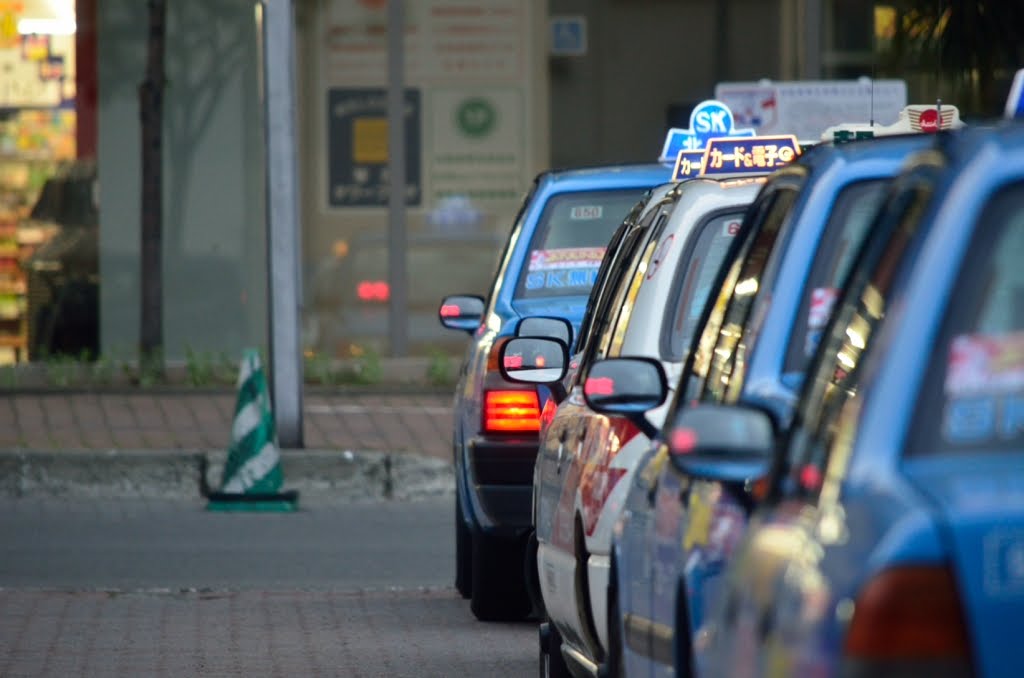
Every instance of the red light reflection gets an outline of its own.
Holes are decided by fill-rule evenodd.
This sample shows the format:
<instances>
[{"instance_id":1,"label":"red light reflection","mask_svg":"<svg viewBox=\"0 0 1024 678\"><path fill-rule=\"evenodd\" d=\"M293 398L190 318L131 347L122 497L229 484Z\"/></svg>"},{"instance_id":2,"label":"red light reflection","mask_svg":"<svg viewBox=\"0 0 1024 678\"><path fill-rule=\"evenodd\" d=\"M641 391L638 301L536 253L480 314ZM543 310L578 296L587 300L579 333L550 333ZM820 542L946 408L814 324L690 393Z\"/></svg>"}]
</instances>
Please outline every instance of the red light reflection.
<instances>
[{"instance_id":1,"label":"red light reflection","mask_svg":"<svg viewBox=\"0 0 1024 678\"><path fill-rule=\"evenodd\" d=\"M592 377L587 379L584 385L584 393L587 395L600 395L611 396L615 394L615 384L613 379L609 377Z\"/></svg>"}]
</instances>

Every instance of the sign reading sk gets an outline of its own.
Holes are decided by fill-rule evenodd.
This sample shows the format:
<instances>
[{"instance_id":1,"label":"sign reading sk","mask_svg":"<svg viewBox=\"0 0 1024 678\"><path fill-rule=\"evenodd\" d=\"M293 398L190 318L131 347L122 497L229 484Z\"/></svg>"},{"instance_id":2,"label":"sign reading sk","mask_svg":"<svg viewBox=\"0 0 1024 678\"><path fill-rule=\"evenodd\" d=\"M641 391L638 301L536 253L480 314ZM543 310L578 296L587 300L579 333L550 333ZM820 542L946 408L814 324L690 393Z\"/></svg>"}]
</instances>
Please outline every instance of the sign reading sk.
<instances>
[{"instance_id":1,"label":"sign reading sk","mask_svg":"<svg viewBox=\"0 0 1024 678\"><path fill-rule=\"evenodd\" d=\"M755 130L751 128L739 129L734 128L734 116L727 105L717 100L707 100L697 105L690 114L690 129L669 129L660 157L659 162L674 162L681 150L702 150L710 139L720 137L745 137L754 136Z\"/></svg>"}]
</instances>

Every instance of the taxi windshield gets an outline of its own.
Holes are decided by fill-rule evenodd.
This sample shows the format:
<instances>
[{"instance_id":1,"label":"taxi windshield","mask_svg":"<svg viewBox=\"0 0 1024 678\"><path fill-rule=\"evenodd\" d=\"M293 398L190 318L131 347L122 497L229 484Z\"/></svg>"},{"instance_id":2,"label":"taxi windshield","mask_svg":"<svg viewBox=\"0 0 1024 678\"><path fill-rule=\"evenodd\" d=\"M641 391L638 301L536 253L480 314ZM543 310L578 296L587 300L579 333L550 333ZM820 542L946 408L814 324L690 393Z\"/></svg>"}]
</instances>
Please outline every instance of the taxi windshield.
<instances>
[{"instance_id":1,"label":"taxi windshield","mask_svg":"<svg viewBox=\"0 0 1024 678\"><path fill-rule=\"evenodd\" d=\"M567 193L553 196L548 200L532 239L527 259L522 269L515 293L515 299L528 299L559 296L587 296L595 281L604 253L613 233L647 189L634 189Z\"/></svg>"}]
</instances>

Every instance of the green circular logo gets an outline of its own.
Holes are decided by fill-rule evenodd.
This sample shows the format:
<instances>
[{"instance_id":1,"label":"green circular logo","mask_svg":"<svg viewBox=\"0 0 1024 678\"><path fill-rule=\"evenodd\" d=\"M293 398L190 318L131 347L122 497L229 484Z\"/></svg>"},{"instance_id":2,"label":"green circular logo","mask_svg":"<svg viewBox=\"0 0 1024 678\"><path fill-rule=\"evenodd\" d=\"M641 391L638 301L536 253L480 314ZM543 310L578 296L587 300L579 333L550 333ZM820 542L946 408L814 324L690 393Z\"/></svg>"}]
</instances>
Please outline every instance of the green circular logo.
<instances>
[{"instance_id":1,"label":"green circular logo","mask_svg":"<svg viewBox=\"0 0 1024 678\"><path fill-rule=\"evenodd\" d=\"M492 132L495 126L497 118L497 113L491 102L483 98L471 98L463 101L459 106L456 112L456 122L460 131L468 137L479 138L486 136Z\"/></svg>"}]
</instances>

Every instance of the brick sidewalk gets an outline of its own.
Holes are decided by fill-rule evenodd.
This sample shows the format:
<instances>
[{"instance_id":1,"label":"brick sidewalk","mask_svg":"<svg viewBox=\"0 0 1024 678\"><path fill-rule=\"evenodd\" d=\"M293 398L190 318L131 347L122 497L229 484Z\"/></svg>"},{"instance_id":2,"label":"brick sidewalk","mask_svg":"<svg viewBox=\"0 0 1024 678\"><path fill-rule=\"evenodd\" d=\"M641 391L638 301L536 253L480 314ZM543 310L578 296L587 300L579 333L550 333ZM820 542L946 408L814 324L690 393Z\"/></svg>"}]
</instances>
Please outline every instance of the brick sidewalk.
<instances>
[{"instance_id":1,"label":"brick sidewalk","mask_svg":"<svg viewBox=\"0 0 1024 678\"><path fill-rule=\"evenodd\" d=\"M232 393L186 392L165 393L140 391L119 393L13 394L0 398L0 449L56 450L224 449L228 448L236 395ZM304 397L304 437L306 449L404 452L451 460L452 411L450 394L307 393Z\"/></svg>"}]
</instances>

